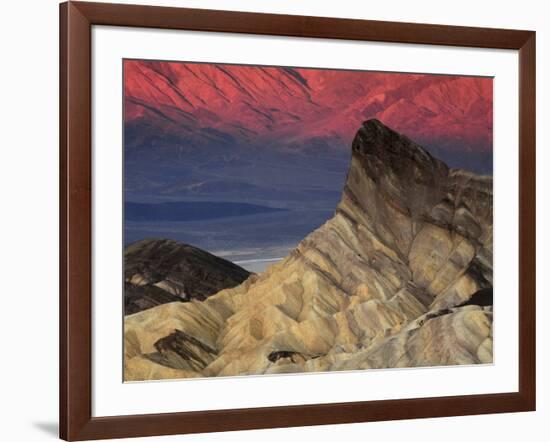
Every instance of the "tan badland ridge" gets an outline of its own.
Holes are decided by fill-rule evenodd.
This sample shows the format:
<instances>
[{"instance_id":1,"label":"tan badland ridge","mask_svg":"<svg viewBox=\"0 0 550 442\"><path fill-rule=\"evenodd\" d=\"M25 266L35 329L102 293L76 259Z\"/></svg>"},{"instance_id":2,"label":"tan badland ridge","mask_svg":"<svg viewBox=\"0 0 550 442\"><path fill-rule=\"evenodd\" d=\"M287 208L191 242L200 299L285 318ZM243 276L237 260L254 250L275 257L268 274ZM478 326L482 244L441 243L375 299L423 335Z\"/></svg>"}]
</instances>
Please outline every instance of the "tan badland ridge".
<instances>
[{"instance_id":1,"label":"tan badland ridge","mask_svg":"<svg viewBox=\"0 0 550 442\"><path fill-rule=\"evenodd\" d=\"M234 288L223 290L203 301L169 303L125 317L125 380L137 380L238 375L488 363L492 361L492 178L449 168L412 141L388 128L375 119L362 124L353 142L351 163L341 200L332 218L305 238L287 258Z\"/></svg>"}]
</instances>

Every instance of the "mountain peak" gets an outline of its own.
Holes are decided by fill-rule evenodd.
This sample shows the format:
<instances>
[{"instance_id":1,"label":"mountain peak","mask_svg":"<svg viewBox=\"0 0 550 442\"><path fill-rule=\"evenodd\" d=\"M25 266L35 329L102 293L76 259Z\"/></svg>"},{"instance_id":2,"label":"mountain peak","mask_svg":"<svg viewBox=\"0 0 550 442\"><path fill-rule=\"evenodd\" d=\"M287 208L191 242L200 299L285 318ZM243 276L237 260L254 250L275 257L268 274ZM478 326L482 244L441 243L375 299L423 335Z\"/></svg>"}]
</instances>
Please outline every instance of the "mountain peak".
<instances>
[{"instance_id":1,"label":"mountain peak","mask_svg":"<svg viewBox=\"0 0 550 442\"><path fill-rule=\"evenodd\" d=\"M339 208L346 212L350 212L352 206L357 206L365 213L379 213L379 219L384 220L383 225L393 225L402 216L416 220L425 214L427 207L432 207L445 196L447 178L450 170L446 164L436 159L423 148L405 136L391 129L378 120L372 119L363 123L357 132L352 145L352 158L342 199ZM403 253L410 244L410 239L399 246Z\"/></svg>"},{"instance_id":2,"label":"mountain peak","mask_svg":"<svg viewBox=\"0 0 550 442\"><path fill-rule=\"evenodd\" d=\"M376 120L368 120L361 125L354 140L350 168L341 201L333 217L306 237L289 256L241 284L218 292L200 302L168 303L125 318L125 380L137 380L182 377L241 375L488 363L492 363L492 178L449 169L444 163L432 157L420 146Z\"/></svg>"},{"instance_id":3,"label":"mountain peak","mask_svg":"<svg viewBox=\"0 0 550 442\"><path fill-rule=\"evenodd\" d=\"M396 172L407 172L411 166L419 169L425 174L448 175L448 167L442 162L434 158L428 151L405 136L393 130L385 125L377 119L371 119L364 122L356 134L352 146L353 153L370 159L371 166L374 167L373 160L376 159L384 164L384 168Z\"/></svg>"}]
</instances>

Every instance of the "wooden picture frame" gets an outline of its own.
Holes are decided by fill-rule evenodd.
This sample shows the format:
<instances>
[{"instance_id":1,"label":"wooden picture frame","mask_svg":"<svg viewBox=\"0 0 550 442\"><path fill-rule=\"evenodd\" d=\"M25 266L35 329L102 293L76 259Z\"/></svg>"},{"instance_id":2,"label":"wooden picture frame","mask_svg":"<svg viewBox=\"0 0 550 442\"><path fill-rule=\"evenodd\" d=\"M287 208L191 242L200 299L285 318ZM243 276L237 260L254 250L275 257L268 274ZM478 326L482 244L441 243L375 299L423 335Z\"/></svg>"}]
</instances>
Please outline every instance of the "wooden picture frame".
<instances>
[{"instance_id":1,"label":"wooden picture frame","mask_svg":"<svg viewBox=\"0 0 550 442\"><path fill-rule=\"evenodd\" d=\"M524 31L313 17L96 3L67 2L60 5L60 437L66 440L99 439L330 424L526 411L535 411L535 168L535 32ZM92 417L92 275L91 271L92 228L91 59L91 30L93 25L120 26L351 40L507 49L519 51L519 196L519 391L507 393L294 406L124 416Z\"/></svg>"}]
</instances>

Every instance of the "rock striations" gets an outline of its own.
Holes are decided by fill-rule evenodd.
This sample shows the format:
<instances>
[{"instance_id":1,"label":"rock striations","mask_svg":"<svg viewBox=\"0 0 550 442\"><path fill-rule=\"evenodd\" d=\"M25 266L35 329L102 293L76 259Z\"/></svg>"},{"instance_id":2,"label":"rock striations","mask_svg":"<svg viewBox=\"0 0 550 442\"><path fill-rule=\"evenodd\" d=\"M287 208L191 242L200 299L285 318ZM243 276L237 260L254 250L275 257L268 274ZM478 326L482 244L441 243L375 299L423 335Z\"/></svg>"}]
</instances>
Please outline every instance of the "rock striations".
<instances>
[{"instance_id":1,"label":"rock striations","mask_svg":"<svg viewBox=\"0 0 550 442\"><path fill-rule=\"evenodd\" d=\"M223 290L203 301L164 304L125 318L125 379L130 380L237 375L487 363L492 361L492 178L449 168L418 145L375 120L369 120L362 125L353 142L351 163L342 197L333 217L305 238L289 256L260 275L253 275L236 287Z\"/></svg>"},{"instance_id":2,"label":"rock striations","mask_svg":"<svg viewBox=\"0 0 550 442\"><path fill-rule=\"evenodd\" d=\"M234 287L248 278L250 273L237 265L192 246L165 239L149 239L136 242L128 246L125 251L125 314L132 314L165 303L178 301L203 300L225 288Z\"/></svg>"}]
</instances>

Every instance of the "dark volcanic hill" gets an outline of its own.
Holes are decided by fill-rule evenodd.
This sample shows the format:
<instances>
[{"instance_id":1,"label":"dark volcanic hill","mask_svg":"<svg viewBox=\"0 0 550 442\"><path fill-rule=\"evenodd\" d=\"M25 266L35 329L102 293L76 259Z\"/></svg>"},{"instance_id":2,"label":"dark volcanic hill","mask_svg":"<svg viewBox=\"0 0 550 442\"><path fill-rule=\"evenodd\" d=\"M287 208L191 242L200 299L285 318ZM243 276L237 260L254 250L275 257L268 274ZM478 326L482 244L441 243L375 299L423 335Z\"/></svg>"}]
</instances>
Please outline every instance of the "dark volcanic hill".
<instances>
[{"instance_id":1,"label":"dark volcanic hill","mask_svg":"<svg viewBox=\"0 0 550 442\"><path fill-rule=\"evenodd\" d=\"M332 218L310 234L283 260L236 287L222 291L202 302L168 303L125 319L125 379L130 380L165 378L347 370L491 363L493 359L492 309L493 241L493 179L450 167L428 153L424 148L376 120L368 120L361 125L352 143L350 167L340 201Z\"/></svg>"},{"instance_id":2,"label":"dark volcanic hill","mask_svg":"<svg viewBox=\"0 0 550 442\"><path fill-rule=\"evenodd\" d=\"M149 239L136 242L128 246L125 251L125 314L132 314L162 304L175 301L204 300L209 296L223 289L233 287L241 283L249 277L250 273L244 269L228 261L192 246L165 239Z\"/></svg>"}]
</instances>

